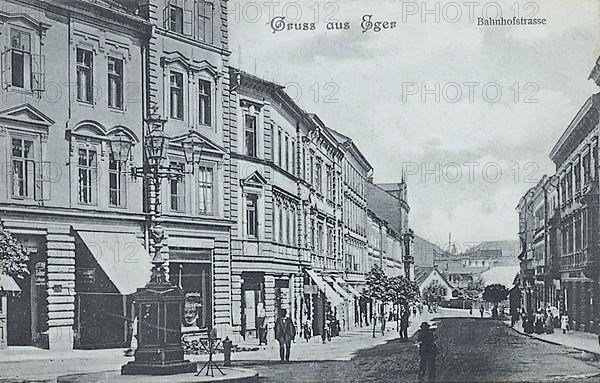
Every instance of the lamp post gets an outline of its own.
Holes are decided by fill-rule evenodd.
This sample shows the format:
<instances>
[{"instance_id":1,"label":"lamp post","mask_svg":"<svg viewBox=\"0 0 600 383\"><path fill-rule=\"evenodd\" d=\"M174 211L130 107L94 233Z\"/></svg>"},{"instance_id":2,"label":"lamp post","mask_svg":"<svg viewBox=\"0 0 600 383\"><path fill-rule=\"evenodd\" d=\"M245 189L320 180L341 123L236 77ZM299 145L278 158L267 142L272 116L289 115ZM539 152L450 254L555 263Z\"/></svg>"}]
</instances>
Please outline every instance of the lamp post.
<instances>
[{"instance_id":1,"label":"lamp post","mask_svg":"<svg viewBox=\"0 0 600 383\"><path fill-rule=\"evenodd\" d=\"M413 262L413 256L411 253L411 245L414 240L414 233L412 229L408 229L408 231L403 234L403 238L405 250L403 262L404 262L405 277L409 280L411 279L410 270L410 266Z\"/></svg>"},{"instance_id":2,"label":"lamp post","mask_svg":"<svg viewBox=\"0 0 600 383\"><path fill-rule=\"evenodd\" d=\"M165 233L161 220L161 184L164 179L182 179L186 175L194 172L195 164L199 159L203 144L197 133L190 131L181 143L186 162L191 169L187 169L164 164L166 159L170 140L165 134L164 129L165 120L156 116L152 116L145 121L143 162L142 166L131 168L132 178L143 178L148 196L148 209L150 245L152 268L149 282L143 287L139 288L133 295L135 310L138 320L138 347L135 353L135 360L123 365L121 371L122 375L166 375L196 371L196 365L184 359L184 353L181 343L181 322L184 299L184 292L178 287L173 285L167 279L162 250ZM124 135L116 134L110 142L113 155L121 160L128 158L133 142L124 139Z\"/></svg>"}]
</instances>

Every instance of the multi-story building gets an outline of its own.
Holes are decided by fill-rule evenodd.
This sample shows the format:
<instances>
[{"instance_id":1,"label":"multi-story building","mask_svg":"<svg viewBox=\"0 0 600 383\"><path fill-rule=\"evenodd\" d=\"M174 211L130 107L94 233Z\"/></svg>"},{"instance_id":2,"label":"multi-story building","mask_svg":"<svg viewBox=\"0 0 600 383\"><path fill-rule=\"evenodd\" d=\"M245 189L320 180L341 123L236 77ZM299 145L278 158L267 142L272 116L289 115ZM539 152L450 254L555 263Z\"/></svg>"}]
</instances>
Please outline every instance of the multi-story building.
<instances>
[{"instance_id":1,"label":"multi-story building","mask_svg":"<svg viewBox=\"0 0 600 383\"><path fill-rule=\"evenodd\" d=\"M597 228L599 223L598 146L600 94L595 94L588 99L571 122L550 153L550 157L556 166L558 213L554 223L557 227L560 256L560 271L563 308L574 322L574 328L584 330L595 331L600 313L600 300L599 275L600 253Z\"/></svg>"},{"instance_id":2,"label":"multi-story building","mask_svg":"<svg viewBox=\"0 0 600 383\"><path fill-rule=\"evenodd\" d=\"M166 238L163 253L168 260L169 275L172 283L182 288L186 294L186 315L184 329L196 330L217 327L219 334L231 333L230 231L236 217L238 202L231 190L229 180L238 177L230 163L229 150L237 145L237 137L231 133L230 124L234 121L229 106L229 58L227 12L227 1L178 0L120 0L132 7L152 25L148 38L143 69L147 79L143 95L145 102L144 118L159 116L165 120L164 131L170 137L167 153L167 162L172 168L189 169L184 179L169 179L164 181L160 201L162 205L162 224L165 228ZM193 165L185 165L186 150L194 152L198 160ZM195 138L195 145L185 150L183 140L191 136Z\"/></svg>"},{"instance_id":3,"label":"multi-story building","mask_svg":"<svg viewBox=\"0 0 600 383\"><path fill-rule=\"evenodd\" d=\"M4 163L0 188L0 202L4 227L15 235L30 251L29 276L19 282L23 294L8 302L8 345L31 345L48 348L118 347L126 343L129 331L124 318L131 316L131 302L127 296L149 280L150 258L144 248L144 220L141 182L131 182L127 169L142 162L143 91L142 54L147 22L112 1L47 1L0 1L0 22L1 58L0 155ZM117 153L111 143L119 140L129 141L133 146L128 156Z\"/></svg>"},{"instance_id":4,"label":"multi-story building","mask_svg":"<svg viewBox=\"0 0 600 383\"><path fill-rule=\"evenodd\" d=\"M551 223L556 207L556 195L552 177L543 176L536 186L530 189L522 198L517 208L520 216L520 235L522 251L519 257L520 261L520 288L522 293L523 307L529 312L533 312L539 308L558 307L559 297L557 290L559 285L558 263L557 254L555 250L556 242L556 231Z\"/></svg>"}]
</instances>

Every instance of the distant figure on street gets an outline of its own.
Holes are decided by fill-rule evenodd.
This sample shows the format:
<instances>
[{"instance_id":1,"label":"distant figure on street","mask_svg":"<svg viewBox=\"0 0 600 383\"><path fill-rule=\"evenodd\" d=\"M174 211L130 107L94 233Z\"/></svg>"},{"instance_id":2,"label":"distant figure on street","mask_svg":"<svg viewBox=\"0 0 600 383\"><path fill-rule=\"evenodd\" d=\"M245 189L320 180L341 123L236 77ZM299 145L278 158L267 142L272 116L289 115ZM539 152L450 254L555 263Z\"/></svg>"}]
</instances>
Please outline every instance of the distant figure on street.
<instances>
[{"instance_id":1,"label":"distant figure on street","mask_svg":"<svg viewBox=\"0 0 600 383\"><path fill-rule=\"evenodd\" d=\"M259 341L259 346L263 344L267 345L267 328L266 311L264 307L264 303L259 302L257 306L257 325Z\"/></svg>"},{"instance_id":2,"label":"distant figure on street","mask_svg":"<svg viewBox=\"0 0 600 383\"><path fill-rule=\"evenodd\" d=\"M561 320L561 328L564 335L569 329L569 319L568 315L564 314L566 315L562 315Z\"/></svg>"},{"instance_id":3,"label":"distant figure on street","mask_svg":"<svg viewBox=\"0 0 600 383\"><path fill-rule=\"evenodd\" d=\"M291 318L287 317L287 310L282 309L278 318L275 324L275 337L279 343L280 355L281 361L289 361L290 356L291 342L295 338L296 334L296 330Z\"/></svg>"},{"instance_id":4,"label":"distant figure on street","mask_svg":"<svg viewBox=\"0 0 600 383\"><path fill-rule=\"evenodd\" d=\"M536 334L543 334L544 332L545 320L543 312L541 308L539 308L535 316L534 329L534 330Z\"/></svg>"},{"instance_id":5,"label":"distant figure on street","mask_svg":"<svg viewBox=\"0 0 600 383\"><path fill-rule=\"evenodd\" d=\"M433 331L427 322L423 322L419 331L418 336L420 360L418 377L420 382L422 382L427 371L428 377L428 382L435 382L435 360L438 352L434 337Z\"/></svg>"},{"instance_id":6,"label":"distant figure on street","mask_svg":"<svg viewBox=\"0 0 600 383\"><path fill-rule=\"evenodd\" d=\"M552 312L548 309L546 318L545 327L545 331L547 334L551 334L554 333L554 318Z\"/></svg>"},{"instance_id":7,"label":"distant figure on street","mask_svg":"<svg viewBox=\"0 0 600 383\"><path fill-rule=\"evenodd\" d=\"M403 339L408 339L408 334L407 330L409 325L409 318L410 314L408 310L404 309L401 316L400 323L400 338Z\"/></svg>"},{"instance_id":8,"label":"distant figure on street","mask_svg":"<svg viewBox=\"0 0 600 383\"><path fill-rule=\"evenodd\" d=\"M534 331L535 315L534 317L533 313L528 313L526 323L525 321L524 332L527 334L532 334Z\"/></svg>"},{"instance_id":9,"label":"distant figure on street","mask_svg":"<svg viewBox=\"0 0 600 383\"><path fill-rule=\"evenodd\" d=\"M481 304L479 309L481 318L483 318L484 310L484 306L482 305Z\"/></svg>"},{"instance_id":10,"label":"distant figure on street","mask_svg":"<svg viewBox=\"0 0 600 383\"><path fill-rule=\"evenodd\" d=\"M306 341L309 342L310 338L311 338L312 332L310 322L308 319L305 319L303 326L303 334Z\"/></svg>"}]
</instances>

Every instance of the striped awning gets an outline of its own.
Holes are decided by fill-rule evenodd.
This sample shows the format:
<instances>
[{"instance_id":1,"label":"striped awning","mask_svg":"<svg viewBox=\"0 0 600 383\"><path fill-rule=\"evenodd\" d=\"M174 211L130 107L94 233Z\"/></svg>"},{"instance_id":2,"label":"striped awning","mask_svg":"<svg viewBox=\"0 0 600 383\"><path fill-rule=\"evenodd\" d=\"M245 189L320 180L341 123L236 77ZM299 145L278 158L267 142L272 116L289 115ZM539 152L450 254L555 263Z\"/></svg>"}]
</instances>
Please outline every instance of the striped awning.
<instances>
[{"instance_id":1,"label":"striped awning","mask_svg":"<svg viewBox=\"0 0 600 383\"><path fill-rule=\"evenodd\" d=\"M2 274L0 274L0 295L5 295L10 292L11 293L18 293L22 291L14 279L10 276Z\"/></svg>"},{"instance_id":2,"label":"striped awning","mask_svg":"<svg viewBox=\"0 0 600 383\"><path fill-rule=\"evenodd\" d=\"M330 302L335 306L343 304L344 300L328 283L324 281L322 277L314 271L309 269L305 269L307 273L317 286L325 295Z\"/></svg>"}]
</instances>

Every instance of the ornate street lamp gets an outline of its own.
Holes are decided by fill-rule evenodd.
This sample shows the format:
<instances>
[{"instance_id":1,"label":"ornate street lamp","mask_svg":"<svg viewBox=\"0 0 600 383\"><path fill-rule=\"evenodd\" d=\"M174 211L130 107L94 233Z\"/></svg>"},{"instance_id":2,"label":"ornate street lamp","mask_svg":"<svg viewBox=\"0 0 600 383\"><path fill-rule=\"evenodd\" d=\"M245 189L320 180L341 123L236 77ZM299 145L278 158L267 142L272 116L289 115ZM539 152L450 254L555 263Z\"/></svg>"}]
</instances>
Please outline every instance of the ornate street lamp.
<instances>
[{"instance_id":1,"label":"ornate street lamp","mask_svg":"<svg viewBox=\"0 0 600 383\"><path fill-rule=\"evenodd\" d=\"M113 158L113 160L121 163L126 162L129 158L131 150L133 143L122 131L118 131L115 135L111 136L109 141Z\"/></svg>"},{"instance_id":2,"label":"ornate street lamp","mask_svg":"<svg viewBox=\"0 0 600 383\"><path fill-rule=\"evenodd\" d=\"M412 229L408 229L408 231L403 234L403 238L405 250L403 262L404 263L405 275L408 280L411 278L410 273L410 266L413 262L413 256L411 253L411 245L414 240L414 233Z\"/></svg>"},{"instance_id":3,"label":"ornate street lamp","mask_svg":"<svg viewBox=\"0 0 600 383\"><path fill-rule=\"evenodd\" d=\"M144 139L144 161L142 166L131 168L132 177L144 179L145 183L145 190L149 195L150 246L152 253L152 267L150 281L133 295L138 322L138 348L135 353L135 360L123 366L120 372L124 375L166 375L196 371L196 365L184 359L184 353L181 343L181 320L185 296L182 290L167 280L162 249L165 232L161 222L161 184L164 179L180 179L191 172L165 165L170 139L165 135L164 126L165 120L158 117L153 117L146 120ZM200 159L203 142L196 133L190 132L182 145L187 164L193 164ZM110 142L114 150L120 153L126 151L126 146L121 139L116 138Z\"/></svg>"}]
</instances>

